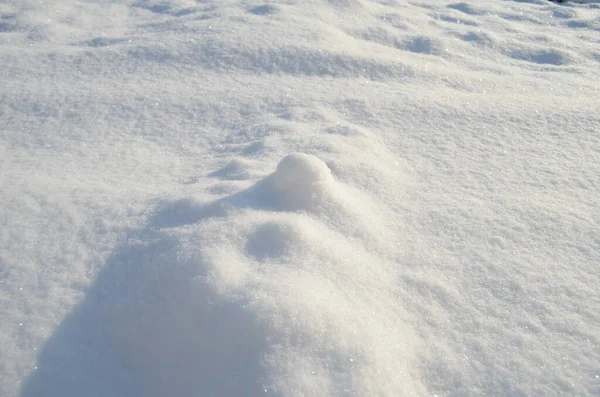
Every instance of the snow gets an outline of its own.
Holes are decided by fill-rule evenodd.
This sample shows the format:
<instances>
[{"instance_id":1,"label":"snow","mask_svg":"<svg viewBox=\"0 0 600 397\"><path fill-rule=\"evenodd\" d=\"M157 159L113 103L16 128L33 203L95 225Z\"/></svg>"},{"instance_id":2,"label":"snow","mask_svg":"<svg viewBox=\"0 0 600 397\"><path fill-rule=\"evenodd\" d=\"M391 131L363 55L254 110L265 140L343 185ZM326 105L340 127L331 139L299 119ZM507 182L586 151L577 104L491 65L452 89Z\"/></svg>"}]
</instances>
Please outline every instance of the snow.
<instances>
[{"instance_id":1,"label":"snow","mask_svg":"<svg viewBox=\"0 0 600 397\"><path fill-rule=\"evenodd\" d=\"M313 156L302 153L294 153L286 156L280 161L270 180L266 182L268 191L273 200L277 200L280 204L281 208L290 210L305 209L321 203L327 199L327 194L334 182L330 170L324 162Z\"/></svg>"},{"instance_id":2,"label":"snow","mask_svg":"<svg viewBox=\"0 0 600 397\"><path fill-rule=\"evenodd\" d=\"M600 395L600 115L600 4L596 1L556 3L545 1L208 0L52 1L7 0L0 9L0 396L357 396Z\"/></svg>"}]
</instances>

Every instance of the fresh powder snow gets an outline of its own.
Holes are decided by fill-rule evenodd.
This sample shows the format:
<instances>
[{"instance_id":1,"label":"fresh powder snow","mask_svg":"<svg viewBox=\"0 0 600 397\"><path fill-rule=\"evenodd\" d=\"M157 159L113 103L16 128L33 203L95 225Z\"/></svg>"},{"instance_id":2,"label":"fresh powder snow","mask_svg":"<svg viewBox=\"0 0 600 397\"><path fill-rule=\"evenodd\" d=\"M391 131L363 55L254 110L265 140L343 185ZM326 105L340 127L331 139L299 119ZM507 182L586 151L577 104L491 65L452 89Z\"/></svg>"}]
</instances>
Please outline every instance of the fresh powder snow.
<instances>
[{"instance_id":1,"label":"fresh powder snow","mask_svg":"<svg viewBox=\"0 0 600 397\"><path fill-rule=\"evenodd\" d=\"M479 1L443 0L3 0L0 11L0 397L341 396L600 396L600 5L599 1L493 0Z\"/></svg>"}]
</instances>

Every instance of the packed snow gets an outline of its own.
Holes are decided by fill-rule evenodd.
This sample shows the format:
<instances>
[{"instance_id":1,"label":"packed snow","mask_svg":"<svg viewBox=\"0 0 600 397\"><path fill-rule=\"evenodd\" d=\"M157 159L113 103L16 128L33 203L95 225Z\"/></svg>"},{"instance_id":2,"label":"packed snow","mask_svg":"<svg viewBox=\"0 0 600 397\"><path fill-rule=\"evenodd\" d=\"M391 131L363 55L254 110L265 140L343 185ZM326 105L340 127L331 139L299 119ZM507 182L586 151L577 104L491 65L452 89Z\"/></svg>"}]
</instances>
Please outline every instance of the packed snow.
<instances>
[{"instance_id":1,"label":"packed snow","mask_svg":"<svg viewBox=\"0 0 600 397\"><path fill-rule=\"evenodd\" d=\"M484 1L410 0L82 0L62 1L4 0L0 5L0 391L1 397L136 396L600 396L600 12L599 1L493 0Z\"/></svg>"}]
</instances>

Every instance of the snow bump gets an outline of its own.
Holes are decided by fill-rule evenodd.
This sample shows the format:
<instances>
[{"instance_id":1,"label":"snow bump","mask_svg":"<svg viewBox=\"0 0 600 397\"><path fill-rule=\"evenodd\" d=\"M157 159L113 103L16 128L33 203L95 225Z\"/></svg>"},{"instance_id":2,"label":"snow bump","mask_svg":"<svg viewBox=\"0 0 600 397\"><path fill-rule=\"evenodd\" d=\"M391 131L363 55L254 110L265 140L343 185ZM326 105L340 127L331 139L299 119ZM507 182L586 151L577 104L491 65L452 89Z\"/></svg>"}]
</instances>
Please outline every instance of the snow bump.
<instances>
[{"instance_id":1,"label":"snow bump","mask_svg":"<svg viewBox=\"0 0 600 397\"><path fill-rule=\"evenodd\" d=\"M272 176L270 187L276 201L283 206L292 209L307 208L324 200L327 190L331 188L333 181L331 171L325 163L317 157L303 153L293 153L284 157L279 163L275 172Z\"/></svg>"}]
</instances>

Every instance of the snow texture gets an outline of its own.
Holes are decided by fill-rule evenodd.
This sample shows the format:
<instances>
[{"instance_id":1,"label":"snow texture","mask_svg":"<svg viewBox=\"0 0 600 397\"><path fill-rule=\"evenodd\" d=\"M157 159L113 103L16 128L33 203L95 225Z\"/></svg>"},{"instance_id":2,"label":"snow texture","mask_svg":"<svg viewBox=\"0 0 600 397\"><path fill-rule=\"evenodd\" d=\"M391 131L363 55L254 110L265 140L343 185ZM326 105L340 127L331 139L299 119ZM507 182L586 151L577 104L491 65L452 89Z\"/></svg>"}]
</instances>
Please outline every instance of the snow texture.
<instances>
[{"instance_id":1,"label":"snow texture","mask_svg":"<svg viewBox=\"0 0 600 397\"><path fill-rule=\"evenodd\" d=\"M56 1L4 0L0 10L0 397L69 396L223 396L599 396L600 392L600 7L599 1L493 0L483 2L447 0L202 0Z\"/></svg>"}]
</instances>

